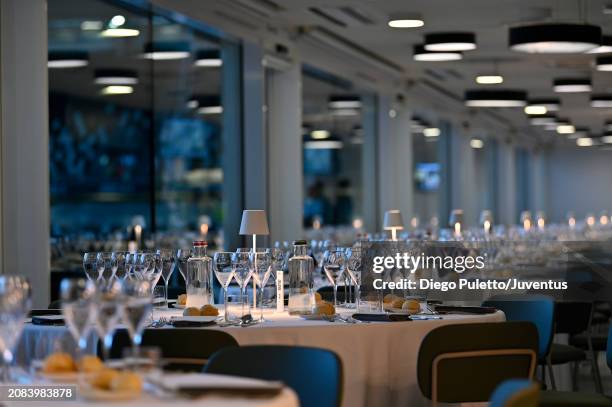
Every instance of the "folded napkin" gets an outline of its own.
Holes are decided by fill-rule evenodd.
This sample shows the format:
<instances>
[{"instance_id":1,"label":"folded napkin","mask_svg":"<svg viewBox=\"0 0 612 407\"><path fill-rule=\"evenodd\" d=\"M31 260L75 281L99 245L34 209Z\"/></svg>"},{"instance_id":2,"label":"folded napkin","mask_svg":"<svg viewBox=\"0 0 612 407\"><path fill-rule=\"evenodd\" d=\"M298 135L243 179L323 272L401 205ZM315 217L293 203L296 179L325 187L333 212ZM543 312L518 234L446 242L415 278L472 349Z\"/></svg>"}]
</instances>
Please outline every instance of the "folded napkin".
<instances>
[{"instance_id":1,"label":"folded napkin","mask_svg":"<svg viewBox=\"0 0 612 407\"><path fill-rule=\"evenodd\" d=\"M496 312L496 309L492 307L465 306L449 306L437 305L435 307L435 311L442 314L454 313L457 314L491 314Z\"/></svg>"},{"instance_id":2,"label":"folded napkin","mask_svg":"<svg viewBox=\"0 0 612 407\"><path fill-rule=\"evenodd\" d=\"M208 393L224 393L235 396L251 396L255 395L264 396L273 396L278 394L283 388L283 383L274 381L266 381L255 379L224 375L191 373L192 374L174 374L166 375L152 383L168 391L180 393L180 394L193 397L198 397Z\"/></svg>"},{"instance_id":3,"label":"folded napkin","mask_svg":"<svg viewBox=\"0 0 612 407\"><path fill-rule=\"evenodd\" d=\"M33 316L31 320L32 323L38 325L64 325L64 319L62 315L40 315L36 316Z\"/></svg>"},{"instance_id":4,"label":"folded napkin","mask_svg":"<svg viewBox=\"0 0 612 407\"><path fill-rule=\"evenodd\" d=\"M362 321L385 322L411 321L410 315L406 314L402 314L382 313L378 314L364 313L357 313L352 315L353 318Z\"/></svg>"}]
</instances>

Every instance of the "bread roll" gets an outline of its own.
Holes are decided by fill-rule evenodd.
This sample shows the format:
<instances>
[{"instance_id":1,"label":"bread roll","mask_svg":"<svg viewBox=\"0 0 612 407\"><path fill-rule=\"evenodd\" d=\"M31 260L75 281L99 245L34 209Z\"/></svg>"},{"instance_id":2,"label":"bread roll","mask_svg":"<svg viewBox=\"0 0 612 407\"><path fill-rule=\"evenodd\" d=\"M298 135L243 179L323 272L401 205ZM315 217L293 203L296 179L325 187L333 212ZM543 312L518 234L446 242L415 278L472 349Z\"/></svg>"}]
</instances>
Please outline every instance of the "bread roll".
<instances>
[{"instance_id":1,"label":"bread roll","mask_svg":"<svg viewBox=\"0 0 612 407\"><path fill-rule=\"evenodd\" d=\"M211 304L207 304L200 308L200 315L203 316L218 316L219 314L219 310Z\"/></svg>"},{"instance_id":2,"label":"bread roll","mask_svg":"<svg viewBox=\"0 0 612 407\"><path fill-rule=\"evenodd\" d=\"M200 309L195 307L189 307L184 310L183 313L184 316L200 316Z\"/></svg>"},{"instance_id":3,"label":"bread roll","mask_svg":"<svg viewBox=\"0 0 612 407\"><path fill-rule=\"evenodd\" d=\"M114 391L123 392L128 392L141 393L143 384L141 377L139 375L132 372L125 371L120 373L112 379L110 386L110 390Z\"/></svg>"},{"instance_id":4,"label":"bread roll","mask_svg":"<svg viewBox=\"0 0 612 407\"><path fill-rule=\"evenodd\" d=\"M73 372L77 371L77 367L75 362L71 355L67 353L62 352L58 352L50 355L44 360L42 371L46 373L62 373Z\"/></svg>"}]
</instances>

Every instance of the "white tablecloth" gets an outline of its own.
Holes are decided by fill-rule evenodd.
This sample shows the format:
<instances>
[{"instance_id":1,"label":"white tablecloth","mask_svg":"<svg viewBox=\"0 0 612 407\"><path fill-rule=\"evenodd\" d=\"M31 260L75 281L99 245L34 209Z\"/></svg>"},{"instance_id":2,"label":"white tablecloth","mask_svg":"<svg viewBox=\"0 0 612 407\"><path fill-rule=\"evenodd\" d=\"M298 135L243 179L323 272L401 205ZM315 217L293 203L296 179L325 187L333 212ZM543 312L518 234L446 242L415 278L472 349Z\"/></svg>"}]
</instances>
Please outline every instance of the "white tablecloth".
<instances>
[{"instance_id":1,"label":"white tablecloth","mask_svg":"<svg viewBox=\"0 0 612 407\"><path fill-rule=\"evenodd\" d=\"M416 370L419 347L423 338L433 329L443 325L457 323L497 322L506 320L503 312L481 315L444 315L442 320L431 320L407 322L347 324L342 322L336 323L321 321L306 321L298 317L269 312L264 315L270 321L247 328L233 327L206 329L222 329L234 336L240 345L269 344L297 345L318 347L332 350L338 354L343 364L344 374L343 407L391 405L416 407L430 405L422 395L418 387ZM64 327L27 325L16 354L17 360L23 362L30 358L40 358L45 351L41 349L57 341L68 333ZM163 313L168 315L177 314L177 310ZM91 341L90 348L95 349ZM41 345L42 341L48 345Z\"/></svg>"}]
</instances>

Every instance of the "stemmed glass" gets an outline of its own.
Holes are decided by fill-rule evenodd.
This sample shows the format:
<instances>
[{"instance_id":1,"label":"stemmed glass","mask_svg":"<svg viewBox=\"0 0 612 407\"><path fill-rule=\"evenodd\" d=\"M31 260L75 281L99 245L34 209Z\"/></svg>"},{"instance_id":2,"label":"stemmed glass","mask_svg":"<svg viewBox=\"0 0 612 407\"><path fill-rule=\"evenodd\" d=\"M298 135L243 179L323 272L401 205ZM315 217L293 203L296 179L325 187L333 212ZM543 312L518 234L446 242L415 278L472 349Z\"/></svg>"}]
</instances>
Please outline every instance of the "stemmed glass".
<instances>
[{"instance_id":1,"label":"stemmed glass","mask_svg":"<svg viewBox=\"0 0 612 407\"><path fill-rule=\"evenodd\" d=\"M95 283L84 279L63 279L60 284L60 295L62 306L62 312L64 319L69 331L74 339L77 343L77 360L83 355L87 346L87 338L90 331L93 320L92 306L96 290Z\"/></svg>"},{"instance_id":2,"label":"stemmed glass","mask_svg":"<svg viewBox=\"0 0 612 407\"><path fill-rule=\"evenodd\" d=\"M94 315L95 329L102 340L104 361L108 361L112 344L114 331L121 317L120 309L121 291L121 284L117 279L98 284L96 288L95 299L95 305L92 309Z\"/></svg>"},{"instance_id":3,"label":"stemmed glass","mask_svg":"<svg viewBox=\"0 0 612 407\"><path fill-rule=\"evenodd\" d=\"M173 253L171 250L160 249L162 250L157 250L157 254L160 256L161 264L161 275L163 279L165 288L165 299L166 307L168 307L168 287L170 280L170 278L174 271L175 267L175 263Z\"/></svg>"},{"instance_id":4,"label":"stemmed glass","mask_svg":"<svg viewBox=\"0 0 612 407\"><path fill-rule=\"evenodd\" d=\"M123 282L122 287L122 292L123 300L120 311L123 323L126 325L133 347L133 355L137 355L139 347L142 341L142 334L145 327L152 312L153 306L151 283L146 280L131 279Z\"/></svg>"},{"instance_id":5,"label":"stemmed glass","mask_svg":"<svg viewBox=\"0 0 612 407\"><path fill-rule=\"evenodd\" d=\"M214 274L221 285L224 293L224 318L226 322L229 322L228 307L227 303L228 301L228 287L235 273L232 263L232 252L216 252L213 257Z\"/></svg>"},{"instance_id":6,"label":"stemmed glass","mask_svg":"<svg viewBox=\"0 0 612 407\"><path fill-rule=\"evenodd\" d=\"M99 278L99 274L97 266L97 253L86 252L83 256L83 266L86 277L91 281L95 281Z\"/></svg>"},{"instance_id":7,"label":"stemmed glass","mask_svg":"<svg viewBox=\"0 0 612 407\"><path fill-rule=\"evenodd\" d=\"M118 279L122 279L126 278L128 271L126 265L126 258L128 253L124 252L113 252L113 259L114 259L112 264L114 268L113 276Z\"/></svg>"},{"instance_id":8,"label":"stemmed glass","mask_svg":"<svg viewBox=\"0 0 612 407\"><path fill-rule=\"evenodd\" d=\"M8 382L10 378L9 366L13 359L14 348L19 337L24 327L24 320L31 307L31 287L27 279L21 276L8 275L4 275L0 277L0 354L4 363L1 376L0 381L4 382Z\"/></svg>"},{"instance_id":9,"label":"stemmed glass","mask_svg":"<svg viewBox=\"0 0 612 407\"><path fill-rule=\"evenodd\" d=\"M260 321L264 322L263 313L263 303L264 289L271 272L271 257L270 252L266 251L267 252L251 252L249 258L253 272L253 277L260 288L259 302L260 314Z\"/></svg>"},{"instance_id":10,"label":"stemmed glass","mask_svg":"<svg viewBox=\"0 0 612 407\"><path fill-rule=\"evenodd\" d=\"M334 306L337 307L337 294L338 282L342 279L344 272L346 259L345 255L344 250L340 249L335 249L327 252L323 262L323 267L326 275L333 287L334 299Z\"/></svg>"},{"instance_id":11,"label":"stemmed glass","mask_svg":"<svg viewBox=\"0 0 612 407\"><path fill-rule=\"evenodd\" d=\"M177 249L175 256L176 266L184 281L186 287L187 283L187 261L192 255L191 249Z\"/></svg>"},{"instance_id":12,"label":"stemmed glass","mask_svg":"<svg viewBox=\"0 0 612 407\"><path fill-rule=\"evenodd\" d=\"M99 252L97 255L97 260L98 280L109 281L112 279L116 270L116 258L114 257L114 253L106 252Z\"/></svg>"},{"instance_id":13,"label":"stemmed glass","mask_svg":"<svg viewBox=\"0 0 612 407\"><path fill-rule=\"evenodd\" d=\"M151 294L161 277L162 271L162 263L161 256L159 253L145 252L140 254L138 264L142 266L141 273L142 277L150 283Z\"/></svg>"},{"instance_id":14,"label":"stemmed glass","mask_svg":"<svg viewBox=\"0 0 612 407\"><path fill-rule=\"evenodd\" d=\"M361 248L357 247L353 247L352 249L347 249L347 258L346 267L347 273L352 281L355 287L355 306L358 312L360 305L360 289L362 278L362 267L361 252Z\"/></svg>"},{"instance_id":15,"label":"stemmed glass","mask_svg":"<svg viewBox=\"0 0 612 407\"><path fill-rule=\"evenodd\" d=\"M246 298L246 288L251 278L253 272L250 266L249 257L249 252L236 252L232 254L232 266L234 270L234 277L239 285L240 287L242 306L242 316L246 315L245 314L244 309L245 301L248 305L248 298Z\"/></svg>"}]
</instances>

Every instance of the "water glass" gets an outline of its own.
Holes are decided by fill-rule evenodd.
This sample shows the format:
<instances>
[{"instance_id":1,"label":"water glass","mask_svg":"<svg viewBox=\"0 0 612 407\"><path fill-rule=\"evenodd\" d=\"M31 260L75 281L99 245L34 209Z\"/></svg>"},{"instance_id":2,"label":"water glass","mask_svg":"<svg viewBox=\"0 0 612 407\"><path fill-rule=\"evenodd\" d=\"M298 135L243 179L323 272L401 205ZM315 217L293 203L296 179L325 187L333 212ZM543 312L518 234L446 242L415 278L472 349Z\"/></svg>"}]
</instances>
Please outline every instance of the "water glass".
<instances>
[{"instance_id":1,"label":"water glass","mask_svg":"<svg viewBox=\"0 0 612 407\"><path fill-rule=\"evenodd\" d=\"M175 259L172 251L163 249L157 251L157 253L161 262L161 276L164 282L165 303L167 304L168 300L168 287L170 280L175 268Z\"/></svg>"},{"instance_id":2,"label":"water glass","mask_svg":"<svg viewBox=\"0 0 612 407\"><path fill-rule=\"evenodd\" d=\"M253 278L260 288L259 299L260 317L260 321L264 321L263 314L263 307L264 289L270 275L272 265L270 252L266 251L267 252L255 252L250 253L250 259L249 259L253 273Z\"/></svg>"},{"instance_id":3,"label":"water glass","mask_svg":"<svg viewBox=\"0 0 612 407\"><path fill-rule=\"evenodd\" d=\"M95 284L91 281L83 279L63 279L60 284L60 296L62 304L62 312L66 326L77 344L77 359L83 355L87 346L87 338L91 330L94 316L92 303L94 303L96 290Z\"/></svg>"},{"instance_id":4,"label":"water glass","mask_svg":"<svg viewBox=\"0 0 612 407\"><path fill-rule=\"evenodd\" d=\"M83 267L86 277L91 281L95 281L100 277L97 267L97 253L86 252L83 256Z\"/></svg>"},{"instance_id":5,"label":"water glass","mask_svg":"<svg viewBox=\"0 0 612 407\"><path fill-rule=\"evenodd\" d=\"M234 269L232 265L232 252L216 252L213 257L213 262L214 274L221 285L224 293L224 317L226 322L230 321L227 304L228 300L227 290L230 283L234 276Z\"/></svg>"},{"instance_id":6,"label":"water glass","mask_svg":"<svg viewBox=\"0 0 612 407\"><path fill-rule=\"evenodd\" d=\"M105 360L108 360L115 330L121 318L120 308L121 300L121 283L116 279L104 284L97 284L95 296L95 306L91 307L94 317L95 329L102 341L103 349L103 356Z\"/></svg>"},{"instance_id":7,"label":"water glass","mask_svg":"<svg viewBox=\"0 0 612 407\"><path fill-rule=\"evenodd\" d=\"M159 285L154 287L153 292L153 307L157 309L167 309L168 307L166 290L165 286Z\"/></svg>"},{"instance_id":8,"label":"water glass","mask_svg":"<svg viewBox=\"0 0 612 407\"><path fill-rule=\"evenodd\" d=\"M152 291L150 282L146 280L131 279L125 281L122 285L122 291L123 299L121 309L122 321L126 326L135 351L136 352L142 341L142 334L144 329L147 324L152 312L153 303L152 298Z\"/></svg>"},{"instance_id":9,"label":"water glass","mask_svg":"<svg viewBox=\"0 0 612 407\"><path fill-rule=\"evenodd\" d=\"M14 348L19 337L24 327L24 319L31 308L31 287L27 279L21 276L7 275L0 275L0 355L2 355L3 367L0 381L7 382L11 379L9 367L13 359Z\"/></svg>"},{"instance_id":10,"label":"water glass","mask_svg":"<svg viewBox=\"0 0 612 407\"><path fill-rule=\"evenodd\" d=\"M323 263L323 267L325 274L333 287L334 299L334 306L337 307L337 292L338 284L343 277L346 260L345 254L343 249L337 249L326 252Z\"/></svg>"},{"instance_id":11,"label":"water glass","mask_svg":"<svg viewBox=\"0 0 612 407\"><path fill-rule=\"evenodd\" d=\"M239 285L241 294L242 306L242 315L245 315L244 309L245 303L248 308L248 298L246 295L246 288L252 276L253 271L250 266L249 256L249 252L236 252L232 254L232 266L234 270L234 277Z\"/></svg>"}]
</instances>

